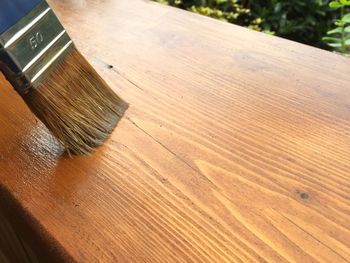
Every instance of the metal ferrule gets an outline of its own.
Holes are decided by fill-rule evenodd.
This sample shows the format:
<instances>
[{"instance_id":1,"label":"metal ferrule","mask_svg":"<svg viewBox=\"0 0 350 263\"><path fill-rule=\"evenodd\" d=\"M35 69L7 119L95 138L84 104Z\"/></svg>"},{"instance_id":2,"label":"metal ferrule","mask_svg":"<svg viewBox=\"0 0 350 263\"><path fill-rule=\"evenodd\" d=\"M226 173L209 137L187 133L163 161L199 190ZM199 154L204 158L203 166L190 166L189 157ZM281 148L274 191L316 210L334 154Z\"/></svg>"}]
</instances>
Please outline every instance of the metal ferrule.
<instances>
[{"instance_id":1,"label":"metal ferrule","mask_svg":"<svg viewBox=\"0 0 350 263\"><path fill-rule=\"evenodd\" d=\"M0 36L0 68L6 77L11 83L17 91L23 95L27 93L32 89L40 85L50 72L66 55L75 46L63 27L47 3L44 1L37 5L33 10Z\"/></svg>"}]
</instances>

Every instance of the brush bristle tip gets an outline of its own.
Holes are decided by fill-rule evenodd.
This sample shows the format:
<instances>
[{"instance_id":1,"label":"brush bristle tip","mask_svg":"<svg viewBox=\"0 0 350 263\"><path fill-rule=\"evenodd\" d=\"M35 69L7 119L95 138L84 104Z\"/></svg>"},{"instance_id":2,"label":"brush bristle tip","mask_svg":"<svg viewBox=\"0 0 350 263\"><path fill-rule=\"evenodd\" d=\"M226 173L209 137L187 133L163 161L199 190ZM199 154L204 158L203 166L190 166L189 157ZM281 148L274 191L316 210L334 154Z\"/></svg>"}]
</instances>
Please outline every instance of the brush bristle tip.
<instances>
[{"instance_id":1,"label":"brush bristle tip","mask_svg":"<svg viewBox=\"0 0 350 263\"><path fill-rule=\"evenodd\" d=\"M45 81L35 89L27 94L22 95L25 101L32 111L46 126L51 132L65 147L69 154L88 154L103 143L108 137L123 115L128 106L121 98L116 95L113 91L75 48L60 64L56 66Z\"/></svg>"}]
</instances>

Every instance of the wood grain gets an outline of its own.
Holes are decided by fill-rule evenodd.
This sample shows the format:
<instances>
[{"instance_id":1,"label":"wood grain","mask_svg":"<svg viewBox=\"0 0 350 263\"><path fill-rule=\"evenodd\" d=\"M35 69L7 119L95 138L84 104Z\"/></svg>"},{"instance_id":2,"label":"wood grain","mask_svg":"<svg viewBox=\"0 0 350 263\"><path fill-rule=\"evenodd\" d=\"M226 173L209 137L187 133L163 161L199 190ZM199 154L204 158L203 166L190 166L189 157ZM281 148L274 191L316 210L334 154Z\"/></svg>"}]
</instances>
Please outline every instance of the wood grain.
<instances>
[{"instance_id":1,"label":"wood grain","mask_svg":"<svg viewBox=\"0 0 350 263\"><path fill-rule=\"evenodd\" d=\"M42 125L36 121L9 85L1 77L0 102L0 183L28 220L32 229L58 251L65 261L90 262L341 262L350 262L350 60L335 54L147 1L51 0L52 5L81 51L118 94L130 103L130 108L107 143L92 156L68 158Z\"/></svg>"}]
</instances>

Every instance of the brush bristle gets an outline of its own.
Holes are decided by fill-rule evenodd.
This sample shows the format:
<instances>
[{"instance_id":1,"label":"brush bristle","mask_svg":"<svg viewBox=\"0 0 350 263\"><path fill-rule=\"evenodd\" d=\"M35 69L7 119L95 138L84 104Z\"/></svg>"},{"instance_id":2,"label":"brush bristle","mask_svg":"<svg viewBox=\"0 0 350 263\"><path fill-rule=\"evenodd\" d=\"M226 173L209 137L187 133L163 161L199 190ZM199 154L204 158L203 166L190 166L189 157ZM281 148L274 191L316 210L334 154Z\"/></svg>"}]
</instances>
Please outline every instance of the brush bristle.
<instances>
[{"instance_id":1,"label":"brush bristle","mask_svg":"<svg viewBox=\"0 0 350 263\"><path fill-rule=\"evenodd\" d=\"M49 75L47 79L39 86L28 94L23 96L24 100L31 110L46 126L51 132L64 146L69 153L78 154L87 154L103 143L112 131L128 106L122 99L117 96L80 53L77 49L73 49L63 60Z\"/></svg>"}]
</instances>

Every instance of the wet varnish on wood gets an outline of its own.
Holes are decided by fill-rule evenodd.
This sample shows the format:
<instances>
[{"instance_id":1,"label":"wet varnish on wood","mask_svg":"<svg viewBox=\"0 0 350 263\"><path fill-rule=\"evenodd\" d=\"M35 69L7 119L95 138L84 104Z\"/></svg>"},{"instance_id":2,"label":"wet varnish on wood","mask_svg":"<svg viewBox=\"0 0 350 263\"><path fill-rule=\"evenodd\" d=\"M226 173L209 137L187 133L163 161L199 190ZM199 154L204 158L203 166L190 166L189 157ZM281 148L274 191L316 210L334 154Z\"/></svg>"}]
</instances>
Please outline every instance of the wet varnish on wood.
<instances>
[{"instance_id":1,"label":"wet varnish on wood","mask_svg":"<svg viewBox=\"0 0 350 263\"><path fill-rule=\"evenodd\" d=\"M18 218L25 219L29 235L36 235L59 260L83 262L340 262L350 262L350 60L335 54L260 33L152 2L137 0L109 0L105 1L53 0L51 4L81 51L118 94L130 103L130 107L109 140L93 156L68 158L42 125L37 121L1 75L0 82L0 185L9 210L14 206Z\"/></svg>"}]
</instances>

